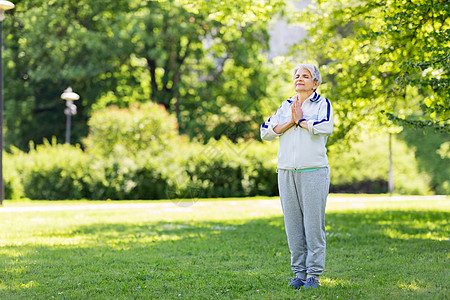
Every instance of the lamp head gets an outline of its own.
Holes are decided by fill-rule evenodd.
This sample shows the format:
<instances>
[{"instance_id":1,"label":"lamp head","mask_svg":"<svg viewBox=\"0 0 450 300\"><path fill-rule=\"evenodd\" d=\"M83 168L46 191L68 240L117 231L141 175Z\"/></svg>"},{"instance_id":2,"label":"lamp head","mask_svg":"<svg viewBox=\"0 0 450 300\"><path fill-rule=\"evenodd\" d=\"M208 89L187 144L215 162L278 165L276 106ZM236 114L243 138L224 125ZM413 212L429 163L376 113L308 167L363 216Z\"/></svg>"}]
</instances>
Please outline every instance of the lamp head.
<instances>
[{"instance_id":1,"label":"lamp head","mask_svg":"<svg viewBox=\"0 0 450 300\"><path fill-rule=\"evenodd\" d=\"M0 0L0 22L4 20L5 16L4 15L4 11L12 9L15 7L14 4L9 1Z\"/></svg>"},{"instance_id":2,"label":"lamp head","mask_svg":"<svg viewBox=\"0 0 450 300\"><path fill-rule=\"evenodd\" d=\"M80 98L79 95L73 92L71 87L68 87L63 93L61 96L61 99L69 101L74 101L79 99Z\"/></svg>"}]
</instances>

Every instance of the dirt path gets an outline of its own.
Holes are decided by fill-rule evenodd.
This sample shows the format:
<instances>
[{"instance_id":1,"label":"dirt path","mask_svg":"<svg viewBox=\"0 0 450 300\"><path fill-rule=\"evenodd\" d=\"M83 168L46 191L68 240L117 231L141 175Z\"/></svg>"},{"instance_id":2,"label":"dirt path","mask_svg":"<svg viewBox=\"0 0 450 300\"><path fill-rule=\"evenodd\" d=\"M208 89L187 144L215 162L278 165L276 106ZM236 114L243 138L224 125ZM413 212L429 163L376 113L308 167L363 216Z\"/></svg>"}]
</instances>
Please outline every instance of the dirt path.
<instances>
[{"instance_id":1,"label":"dirt path","mask_svg":"<svg viewBox=\"0 0 450 300\"><path fill-rule=\"evenodd\" d=\"M0 213L5 212L28 212L51 211L64 211L95 210L128 209L153 209L176 210L184 209L188 207L205 207L218 205L223 206L234 206L251 203L261 205L259 206L279 207L280 203L278 199L271 200L238 200L200 201L185 201L181 202L175 200L171 202L161 202L137 203L117 203L91 204L53 205L13 207L0 207ZM391 197L387 196L363 197L334 197L332 196L328 198L328 203L354 203L375 202L398 201L444 201L450 199L449 196L441 195L437 196L395 196Z\"/></svg>"}]
</instances>

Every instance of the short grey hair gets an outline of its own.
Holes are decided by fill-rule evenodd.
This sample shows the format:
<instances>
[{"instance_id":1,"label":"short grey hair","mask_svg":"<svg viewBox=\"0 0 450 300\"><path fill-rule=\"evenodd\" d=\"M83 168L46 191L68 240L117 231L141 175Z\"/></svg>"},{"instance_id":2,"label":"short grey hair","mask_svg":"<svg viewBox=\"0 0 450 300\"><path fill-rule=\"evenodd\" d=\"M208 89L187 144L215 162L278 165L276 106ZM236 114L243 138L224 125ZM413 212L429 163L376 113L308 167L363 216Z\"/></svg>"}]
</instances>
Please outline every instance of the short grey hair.
<instances>
[{"instance_id":1,"label":"short grey hair","mask_svg":"<svg viewBox=\"0 0 450 300\"><path fill-rule=\"evenodd\" d=\"M316 66L312 64L303 63L298 65L294 68L293 74L294 78L298 70L303 68L304 69L308 70L311 73L313 81L318 82L320 86L321 82L321 75L319 70Z\"/></svg>"}]
</instances>

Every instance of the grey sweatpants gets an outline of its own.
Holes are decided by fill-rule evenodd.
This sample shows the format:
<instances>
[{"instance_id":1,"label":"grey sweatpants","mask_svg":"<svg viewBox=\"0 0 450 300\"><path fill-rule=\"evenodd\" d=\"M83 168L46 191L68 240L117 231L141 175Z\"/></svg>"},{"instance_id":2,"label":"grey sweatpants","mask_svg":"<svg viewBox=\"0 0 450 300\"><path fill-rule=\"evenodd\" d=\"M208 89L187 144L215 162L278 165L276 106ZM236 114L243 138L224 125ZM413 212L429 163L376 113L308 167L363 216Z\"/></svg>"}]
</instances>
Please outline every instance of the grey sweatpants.
<instances>
[{"instance_id":1,"label":"grey sweatpants","mask_svg":"<svg viewBox=\"0 0 450 300\"><path fill-rule=\"evenodd\" d=\"M305 172L300 172L284 170L278 170L278 183L280 198L284 216L285 226L289 248L291 255L291 264L293 272L300 278L305 279L307 274L316 277L322 275L325 265L326 240L325 235L325 209L330 183L329 168L323 168L318 170Z\"/></svg>"}]
</instances>

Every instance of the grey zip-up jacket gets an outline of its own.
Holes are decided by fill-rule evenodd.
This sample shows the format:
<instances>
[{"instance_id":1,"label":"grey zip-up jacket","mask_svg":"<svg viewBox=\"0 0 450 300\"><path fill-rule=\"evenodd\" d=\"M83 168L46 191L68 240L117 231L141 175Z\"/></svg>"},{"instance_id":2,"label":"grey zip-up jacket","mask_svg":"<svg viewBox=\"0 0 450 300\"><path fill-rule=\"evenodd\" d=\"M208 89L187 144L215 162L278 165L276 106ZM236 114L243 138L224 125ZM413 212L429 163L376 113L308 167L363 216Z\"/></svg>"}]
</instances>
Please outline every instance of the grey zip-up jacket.
<instances>
[{"instance_id":1,"label":"grey zip-up jacket","mask_svg":"<svg viewBox=\"0 0 450 300\"><path fill-rule=\"evenodd\" d=\"M270 141L280 136L280 146L278 152L278 160L277 169L297 170L313 168L326 167L329 165L326 146L327 138L333 131L333 111L329 100L321 96L315 92L302 104L303 118L307 120L308 130L298 126L294 126L281 134L277 134L272 129L277 125L291 120L292 113L291 106L296 95L283 102L274 115L261 125L260 130L262 140Z\"/></svg>"}]
</instances>

